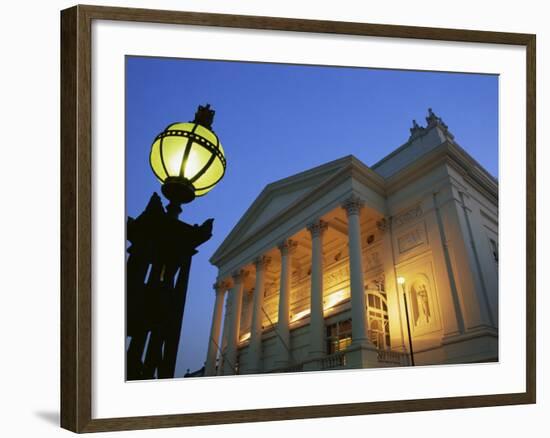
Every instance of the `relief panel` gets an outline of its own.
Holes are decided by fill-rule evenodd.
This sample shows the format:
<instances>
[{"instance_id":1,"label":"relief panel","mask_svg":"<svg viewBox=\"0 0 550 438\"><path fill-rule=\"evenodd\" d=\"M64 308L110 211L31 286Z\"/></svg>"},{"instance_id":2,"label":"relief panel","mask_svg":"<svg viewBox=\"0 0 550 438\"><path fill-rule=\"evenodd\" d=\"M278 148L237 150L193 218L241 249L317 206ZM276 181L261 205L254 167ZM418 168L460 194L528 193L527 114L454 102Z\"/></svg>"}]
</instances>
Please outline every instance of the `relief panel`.
<instances>
[{"instance_id":1,"label":"relief panel","mask_svg":"<svg viewBox=\"0 0 550 438\"><path fill-rule=\"evenodd\" d=\"M426 237L422 224L412 229L401 235L397 238L397 242L399 253L402 254L425 243Z\"/></svg>"},{"instance_id":2,"label":"relief panel","mask_svg":"<svg viewBox=\"0 0 550 438\"><path fill-rule=\"evenodd\" d=\"M407 210L394 216L393 221L394 226L397 227L407 224L422 216L423 212L421 204L418 204L413 207Z\"/></svg>"},{"instance_id":3,"label":"relief panel","mask_svg":"<svg viewBox=\"0 0 550 438\"><path fill-rule=\"evenodd\" d=\"M417 255L428 249L428 241L426 229L426 224L424 220L416 223L405 228L397 230L394 236L394 250L399 263L400 262Z\"/></svg>"},{"instance_id":4,"label":"relief panel","mask_svg":"<svg viewBox=\"0 0 550 438\"><path fill-rule=\"evenodd\" d=\"M323 280L324 284L323 284L325 292L330 289L344 282L349 282L349 265L347 259L344 263L334 267L329 267L327 271L324 275Z\"/></svg>"}]
</instances>

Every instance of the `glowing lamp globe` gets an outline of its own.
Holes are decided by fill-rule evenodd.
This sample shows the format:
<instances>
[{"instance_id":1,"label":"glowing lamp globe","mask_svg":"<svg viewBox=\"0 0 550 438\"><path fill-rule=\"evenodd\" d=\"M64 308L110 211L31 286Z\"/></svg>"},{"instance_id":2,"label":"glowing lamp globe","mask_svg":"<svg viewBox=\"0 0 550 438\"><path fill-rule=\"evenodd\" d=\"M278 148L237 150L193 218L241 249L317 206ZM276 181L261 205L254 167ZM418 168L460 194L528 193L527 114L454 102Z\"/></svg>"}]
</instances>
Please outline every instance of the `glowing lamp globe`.
<instances>
[{"instance_id":1,"label":"glowing lamp globe","mask_svg":"<svg viewBox=\"0 0 550 438\"><path fill-rule=\"evenodd\" d=\"M203 196L215 187L224 175L226 166L226 161L223 149L219 139L212 129L212 124L215 112L209 105L199 107L192 122L173 123L156 137L151 147L150 162L153 172L162 183L162 193L174 204L190 203L195 197Z\"/></svg>"}]
</instances>

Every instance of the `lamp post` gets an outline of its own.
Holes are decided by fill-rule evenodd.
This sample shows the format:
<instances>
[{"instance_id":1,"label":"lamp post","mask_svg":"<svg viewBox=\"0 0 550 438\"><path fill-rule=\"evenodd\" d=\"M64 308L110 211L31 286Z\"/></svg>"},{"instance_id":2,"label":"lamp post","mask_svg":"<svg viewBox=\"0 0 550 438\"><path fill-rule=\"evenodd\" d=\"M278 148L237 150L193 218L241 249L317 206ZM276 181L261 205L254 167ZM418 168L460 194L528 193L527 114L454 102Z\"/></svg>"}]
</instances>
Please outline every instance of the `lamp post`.
<instances>
[{"instance_id":1,"label":"lamp post","mask_svg":"<svg viewBox=\"0 0 550 438\"><path fill-rule=\"evenodd\" d=\"M226 162L222 146L212 127L214 111L208 105L199 107L192 122L171 124L155 138L151 147L150 164L155 175L161 183L162 194L170 201L165 209L157 193L153 193L145 210L136 218L127 217L127 239L129 243L126 274L126 318L127 336L131 338L127 349L126 380L137 380L173 377L184 311L191 260L198 246L211 238L213 219L208 219L201 226L188 224L178 219L182 205L208 193L221 179L225 172Z\"/></svg>"},{"instance_id":2,"label":"lamp post","mask_svg":"<svg viewBox=\"0 0 550 438\"><path fill-rule=\"evenodd\" d=\"M396 282L402 286L403 292L403 297L404 301L406 318L408 337L409 343L409 347L411 362L411 366L415 366L413 349L411 332L410 325L408 307L407 300L405 283L406 281L404 277L398 277Z\"/></svg>"}]
</instances>

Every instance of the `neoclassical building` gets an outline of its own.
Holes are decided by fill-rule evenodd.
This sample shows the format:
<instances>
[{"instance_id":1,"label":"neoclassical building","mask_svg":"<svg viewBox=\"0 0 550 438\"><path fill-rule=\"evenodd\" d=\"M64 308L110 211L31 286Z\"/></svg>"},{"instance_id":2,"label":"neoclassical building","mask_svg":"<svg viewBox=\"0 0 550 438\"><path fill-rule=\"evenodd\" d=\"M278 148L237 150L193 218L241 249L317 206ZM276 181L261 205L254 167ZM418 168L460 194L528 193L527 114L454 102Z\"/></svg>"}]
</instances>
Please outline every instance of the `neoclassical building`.
<instances>
[{"instance_id":1,"label":"neoclassical building","mask_svg":"<svg viewBox=\"0 0 550 438\"><path fill-rule=\"evenodd\" d=\"M425 128L414 122L408 141L370 168L353 156L348 156L267 185L211 258L219 273L214 287L216 296L205 368L205 375L220 375L395 366L422 365L498 361L498 182L458 145L442 120L430 110Z\"/></svg>"}]
</instances>

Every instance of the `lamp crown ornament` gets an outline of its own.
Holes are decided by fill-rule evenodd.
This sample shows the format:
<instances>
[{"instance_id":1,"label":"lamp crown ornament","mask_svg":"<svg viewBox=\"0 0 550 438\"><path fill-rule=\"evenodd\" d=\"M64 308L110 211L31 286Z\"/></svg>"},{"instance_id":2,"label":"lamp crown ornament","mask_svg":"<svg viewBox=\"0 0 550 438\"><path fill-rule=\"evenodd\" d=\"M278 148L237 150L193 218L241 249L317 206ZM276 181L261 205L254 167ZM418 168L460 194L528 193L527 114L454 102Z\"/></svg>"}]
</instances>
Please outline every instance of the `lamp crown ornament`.
<instances>
[{"instance_id":1,"label":"lamp crown ornament","mask_svg":"<svg viewBox=\"0 0 550 438\"><path fill-rule=\"evenodd\" d=\"M215 113L215 110L211 109L210 103L204 106L200 105L199 106L195 114L195 117L192 123L195 123L203 126L209 129L212 129L212 125Z\"/></svg>"}]
</instances>

